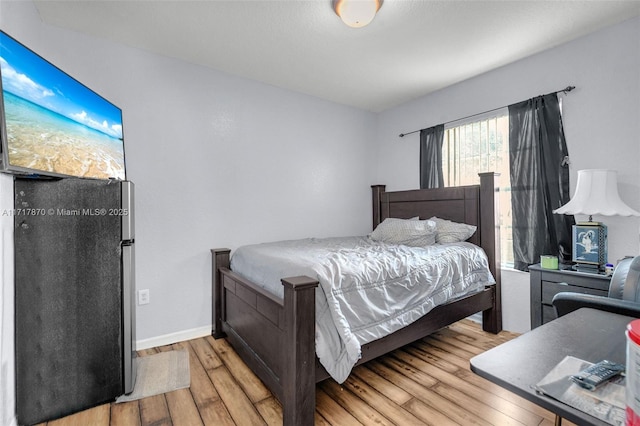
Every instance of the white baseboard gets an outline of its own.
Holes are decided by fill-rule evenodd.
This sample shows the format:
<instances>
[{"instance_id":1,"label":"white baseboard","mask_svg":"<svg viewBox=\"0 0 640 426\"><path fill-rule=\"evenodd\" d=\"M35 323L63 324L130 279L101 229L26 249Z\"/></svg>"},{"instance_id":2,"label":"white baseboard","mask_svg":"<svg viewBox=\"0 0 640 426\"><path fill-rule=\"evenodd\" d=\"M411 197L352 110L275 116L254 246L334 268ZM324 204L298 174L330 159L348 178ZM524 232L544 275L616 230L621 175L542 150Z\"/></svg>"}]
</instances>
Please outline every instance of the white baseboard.
<instances>
[{"instance_id":1,"label":"white baseboard","mask_svg":"<svg viewBox=\"0 0 640 426\"><path fill-rule=\"evenodd\" d=\"M137 340L135 343L136 350L142 350L166 345L211 335L212 329L212 325L177 332L142 340Z\"/></svg>"}]
</instances>

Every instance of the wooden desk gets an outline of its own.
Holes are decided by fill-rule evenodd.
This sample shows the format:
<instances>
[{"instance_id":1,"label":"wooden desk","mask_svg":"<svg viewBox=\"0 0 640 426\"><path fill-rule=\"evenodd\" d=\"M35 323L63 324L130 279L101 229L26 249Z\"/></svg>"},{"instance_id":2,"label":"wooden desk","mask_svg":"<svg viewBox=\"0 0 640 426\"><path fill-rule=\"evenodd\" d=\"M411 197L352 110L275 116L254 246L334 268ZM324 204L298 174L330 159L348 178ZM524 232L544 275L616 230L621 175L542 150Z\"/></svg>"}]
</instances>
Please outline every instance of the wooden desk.
<instances>
[{"instance_id":1,"label":"wooden desk","mask_svg":"<svg viewBox=\"0 0 640 426\"><path fill-rule=\"evenodd\" d=\"M471 359L471 371L560 416L580 425L605 425L607 424L585 413L546 396L538 394L532 387L536 384L568 354L592 362L596 362L605 359L624 364L626 360L626 343L625 330L628 323L636 318L619 315L592 309L583 308L543 325L508 342L500 345Z\"/></svg>"}]
</instances>

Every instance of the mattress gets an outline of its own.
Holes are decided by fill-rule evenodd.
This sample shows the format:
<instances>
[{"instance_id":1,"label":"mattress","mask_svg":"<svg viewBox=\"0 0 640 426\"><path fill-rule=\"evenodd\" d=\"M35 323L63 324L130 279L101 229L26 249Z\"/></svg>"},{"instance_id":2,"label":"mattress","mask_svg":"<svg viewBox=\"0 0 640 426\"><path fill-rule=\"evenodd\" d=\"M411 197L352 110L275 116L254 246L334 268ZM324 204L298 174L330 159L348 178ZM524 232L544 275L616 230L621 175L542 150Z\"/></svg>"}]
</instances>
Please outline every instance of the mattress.
<instances>
[{"instance_id":1,"label":"mattress","mask_svg":"<svg viewBox=\"0 0 640 426\"><path fill-rule=\"evenodd\" d=\"M385 336L412 323L439 305L481 290L496 282L489 270L487 257L481 248L466 242L415 247L377 242L366 236L335 238L314 238L249 245L238 248L231 257L231 269L277 296L283 297L282 278L301 275L306 275L318 280L320 284L316 290L316 354L328 373L339 383L344 382L361 355L362 345Z\"/></svg>"}]
</instances>

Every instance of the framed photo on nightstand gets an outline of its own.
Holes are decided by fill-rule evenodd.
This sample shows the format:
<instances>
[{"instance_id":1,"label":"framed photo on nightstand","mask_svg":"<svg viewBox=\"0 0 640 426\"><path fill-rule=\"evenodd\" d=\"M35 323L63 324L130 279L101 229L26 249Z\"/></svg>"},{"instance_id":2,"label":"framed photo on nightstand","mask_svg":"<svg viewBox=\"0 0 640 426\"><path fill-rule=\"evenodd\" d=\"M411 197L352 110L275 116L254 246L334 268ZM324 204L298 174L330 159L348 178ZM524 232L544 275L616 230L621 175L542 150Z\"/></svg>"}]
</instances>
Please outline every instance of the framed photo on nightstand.
<instances>
[{"instance_id":1,"label":"framed photo on nightstand","mask_svg":"<svg viewBox=\"0 0 640 426\"><path fill-rule=\"evenodd\" d=\"M573 226L573 261L579 264L585 264L600 267L607 263L607 227L601 224L577 224Z\"/></svg>"}]
</instances>

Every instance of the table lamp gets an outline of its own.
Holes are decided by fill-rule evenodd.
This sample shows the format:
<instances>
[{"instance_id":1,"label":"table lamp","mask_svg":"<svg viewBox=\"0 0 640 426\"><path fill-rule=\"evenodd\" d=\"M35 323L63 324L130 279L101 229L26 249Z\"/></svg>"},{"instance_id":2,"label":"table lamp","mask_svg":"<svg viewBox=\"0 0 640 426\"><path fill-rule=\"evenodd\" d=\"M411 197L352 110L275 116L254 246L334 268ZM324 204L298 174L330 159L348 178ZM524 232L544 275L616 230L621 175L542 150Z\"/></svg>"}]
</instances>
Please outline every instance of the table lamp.
<instances>
[{"instance_id":1,"label":"table lamp","mask_svg":"<svg viewBox=\"0 0 640 426\"><path fill-rule=\"evenodd\" d=\"M607 228L602 222L593 222L592 218L593 214L608 216L640 216L639 212L626 205L620 198L617 185L617 172L612 170L596 169L588 170L579 170L575 193L569 202L563 206L553 211L552 213L572 215L580 214L589 216L588 221L576 223L573 227L573 247L572 260L576 263L577 269L592 272L602 271L607 261Z\"/></svg>"}]
</instances>

